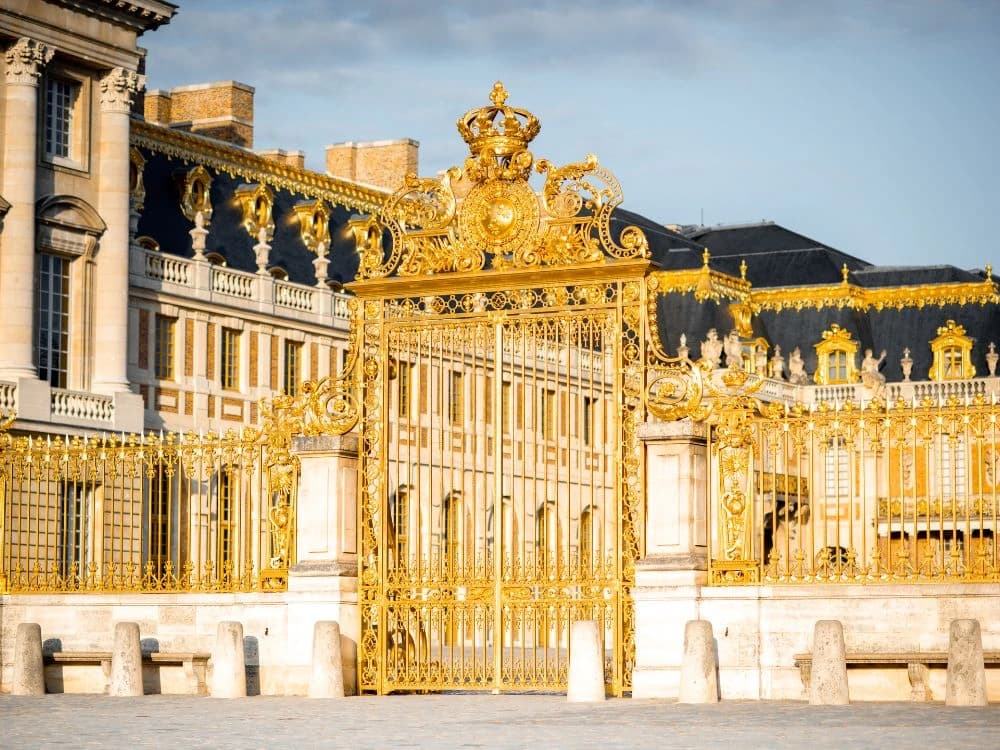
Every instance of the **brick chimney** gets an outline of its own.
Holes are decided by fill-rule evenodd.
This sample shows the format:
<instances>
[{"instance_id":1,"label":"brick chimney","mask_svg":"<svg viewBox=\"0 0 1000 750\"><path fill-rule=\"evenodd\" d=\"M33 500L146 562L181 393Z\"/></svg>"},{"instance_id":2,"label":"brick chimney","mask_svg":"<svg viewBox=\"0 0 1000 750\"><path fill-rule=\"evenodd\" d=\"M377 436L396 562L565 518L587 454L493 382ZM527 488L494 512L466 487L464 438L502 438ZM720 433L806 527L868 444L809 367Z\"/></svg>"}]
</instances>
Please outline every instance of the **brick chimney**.
<instances>
[{"instance_id":1,"label":"brick chimney","mask_svg":"<svg viewBox=\"0 0 1000 750\"><path fill-rule=\"evenodd\" d=\"M287 151L283 149L266 149L256 151L258 155L270 160L278 162L294 168L304 169L305 165L305 153L300 150Z\"/></svg>"},{"instance_id":2,"label":"brick chimney","mask_svg":"<svg viewBox=\"0 0 1000 750\"><path fill-rule=\"evenodd\" d=\"M400 139L360 143L356 142L347 142L326 146L326 171L330 176L354 182L362 183L393 191L401 186L407 173L418 173L418 142L411 139Z\"/></svg>"},{"instance_id":3,"label":"brick chimney","mask_svg":"<svg viewBox=\"0 0 1000 750\"><path fill-rule=\"evenodd\" d=\"M147 92L145 97L144 116L147 121L214 138L248 148L253 147L253 108L254 88L236 81L225 81L176 87L168 91L157 89Z\"/></svg>"}]
</instances>

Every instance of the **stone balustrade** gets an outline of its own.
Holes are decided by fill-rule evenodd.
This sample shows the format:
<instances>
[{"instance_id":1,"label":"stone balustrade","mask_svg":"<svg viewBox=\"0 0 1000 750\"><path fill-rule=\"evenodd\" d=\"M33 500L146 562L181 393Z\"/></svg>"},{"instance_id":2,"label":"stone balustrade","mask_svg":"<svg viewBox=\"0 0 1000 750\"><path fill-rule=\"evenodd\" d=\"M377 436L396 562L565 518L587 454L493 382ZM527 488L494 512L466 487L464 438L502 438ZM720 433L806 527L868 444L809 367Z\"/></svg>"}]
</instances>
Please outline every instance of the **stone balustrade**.
<instances>
[{"instance_id":1,"label":"stone balustrade","mask_svg":"<svg viewBox=\"0 0 1000 750\"><path fill-rule=\"evenodd\" d=\"M141 401L137 395L127 392L109 395L53 388L46 382L33 379L21 379L17 382L0 382L0 416L9 413L16 414L19 422L43 423L70 429L78 428L136 432L141 432L143 428Z\"/></svg>"},{"instance_id":2,"label":"stone balustrade","mask_svg":"<svg viewBox=\"0 0 1000 750\"><path fill-rule=\"evenodd\" d=\"M109 426L113 424L115 411L113 397L105 395L56 389L51 390L51 413L54 421L91 422L105 423Z\"/></svg>"},{"instance_id":3,"label":"stone balustrade","mask_svg":"<svg viewBox=\"0 0 1000 750\"><path fill-rule=\"evenodd\" d=\"M323 286L314 286L275 279L270 276L241 271L211 264L207 261L171 255L133 245L130 267L130 283L134 286L177 295L187 302L216 303L250 312L269 314L278 318L302 321L304 315L312 317L308 322L329 325L345 331L349 326L350 316L349 305L350 295L333 291Z\"/></svg>"}]
</instances>

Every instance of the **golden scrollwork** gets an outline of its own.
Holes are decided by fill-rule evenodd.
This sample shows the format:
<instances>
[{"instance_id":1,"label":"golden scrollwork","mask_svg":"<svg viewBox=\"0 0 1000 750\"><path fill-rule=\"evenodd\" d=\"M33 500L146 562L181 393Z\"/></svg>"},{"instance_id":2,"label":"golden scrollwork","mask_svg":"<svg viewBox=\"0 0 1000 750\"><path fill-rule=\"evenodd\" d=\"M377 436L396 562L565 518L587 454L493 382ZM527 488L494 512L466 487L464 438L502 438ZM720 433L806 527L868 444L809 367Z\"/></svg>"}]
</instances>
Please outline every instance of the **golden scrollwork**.
<instances>
[{"instance_id":1,"label":"golden scrollwork","mask_svg":"<svg viewBox=\"0 0 1000 750\"><path fill-rule=\"evenodd\" d=\"M181 193L180 207L183 214L189 221L196 222L199 213L204 227L210 226L213 210L210 197L212 179L211 175L203 166L199 165L181 174L179 178Z\"/></svg>"},{"instance_id":2,"label":"golden scrollwork","mask_svg":"<svg viewBox=\"0 0 1000 750\"><path fill-rule=\"evenodd\" d=\"M303 201L292 207L299 224L300 237L308 250L314 254L325 255L330 246L330 211L323 199L316 199L312 201Z\"/></svg>"},{"instance_id":3,"label":"golden scrollwork","mask_svg":"<svg viewBox=\"0 0 1000 750\"><path fill-rule=\"evenodd\" d=\"M160 126L140 120L130 122L130 142L134 146L188 163L195 162L242 179L249 183L265 183L276 189L284 189L306 196L324 199L332 204L344 206L360 211L369 212L377 210L384 202L388 194L383 191L280 162L231 145L213 141L175 129Z\"/></svg>"},{"instance_id":4,"label":"golden scrollwork","mask_svg":"<svg viewBox=\"0 0 1000 750\"><path fill-rule=\"evenodd\" d=\"M266 184L240 185L234 192L242 210L244 228L251 237L269 242L273 239L274 224L272 215L274 199L273 191Z\"/></svg>"},{"instance_id":5,"label":"golden scrollwork","mask_svg":"<svg viewBox=\"0 0 1000 750\"><path fill-rule=\"evenodd\" d=\"M536 172L547 175L540 197L528 182L535 159L527 147L540 130L538 119L528 111L506 105L507 92L499 81L491 92L491 105L468 111L458 122L459 131L472 152L462 168L452 167L439 178L420 178L411 174L366 226L354 228L361 261L358 280L402 276L596 264L607 260L649 257L648 243L642 231L633 225L623 229L616 239L609 225L614 210L622 201L619 182L590 155L584 161L557 168L545 160L538 161ZM393 244L387 251L382 242L387 234ZM462 184L462 201L455 196L457 184Z\"/></svg>"}]
</instances>

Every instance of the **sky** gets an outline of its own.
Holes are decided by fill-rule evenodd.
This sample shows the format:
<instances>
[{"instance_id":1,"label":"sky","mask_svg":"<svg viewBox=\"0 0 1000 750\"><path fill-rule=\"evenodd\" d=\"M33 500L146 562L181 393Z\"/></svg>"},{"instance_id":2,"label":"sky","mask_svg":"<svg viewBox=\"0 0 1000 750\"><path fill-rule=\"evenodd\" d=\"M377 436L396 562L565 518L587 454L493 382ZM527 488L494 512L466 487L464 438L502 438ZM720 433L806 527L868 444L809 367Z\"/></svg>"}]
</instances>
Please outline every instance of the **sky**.
<instances>
[{"instance_id":1,"label":"sky","mask_svg":"<svg viewBox=\"0 0 1000 750\"><path fill-rule=\"evenodd\" d=\"M433 3L404 0L295 0L173 0L181 6L171 23L139 39L148 50L147 89L235 79L255 87L254 147L305 151L307 167L322 171L324 147L330 143L405 138L419 140L420 172L425 176L464 162L468 151L454 124L466 110L485 105L494 80L502 80L510 94L507 104L531 110L543 125L531 151L560 165L594 153L622 184L626 207L663 224L732 224L769 220L878 265L952 264L968 269L1000 264L994 222L1000 204L1000 0L874 0L870 2L755 0L604 0Z\"/></svg>"}]
</instances>

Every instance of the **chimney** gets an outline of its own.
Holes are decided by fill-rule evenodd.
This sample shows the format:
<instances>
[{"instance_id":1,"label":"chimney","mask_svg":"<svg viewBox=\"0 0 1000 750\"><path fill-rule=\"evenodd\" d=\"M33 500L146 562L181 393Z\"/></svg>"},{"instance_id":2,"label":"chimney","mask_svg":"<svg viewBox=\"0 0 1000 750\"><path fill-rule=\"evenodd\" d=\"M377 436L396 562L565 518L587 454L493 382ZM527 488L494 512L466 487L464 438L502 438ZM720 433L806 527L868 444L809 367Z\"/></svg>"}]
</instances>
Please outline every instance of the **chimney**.
<instances>
[{"instance_id":1,"label":"chimney","mask_svg":"<svg viewBox=\"0 0 1000 750\"><path fill-rule=\"evenodd\" d=\"M305 154L302 150L287 151L283 149L267 149L256 151L258 155L267 159L281 163L294 168L301 169L305 169Z\"/></svg>"},{"instance_id":2,"label":"chimney","mask_svg":"<svg viewBox=\"0 0 1000 750\"><path fill-rule=\"evenodd\" d=\"M399 139L360 143L347 142L326 146L326 171L330 176L352 182L361 183L393 191L401 187L407 173L418 173L418 142L411 139Z\"/></svg>"},{"instance_id":3,"label":"chimney","mask_svg":"<svg viewBox=\"0 0 1000 750\"><path fill-rule=\"evenodd\" d=\"M225 81L212 83L175 87L168 92L161 90L148 91L145 98L144 114L147 121L214 138L247 148L253 148L253 108L254 88L236 81Z\"/></svg>"}]
</instances>

